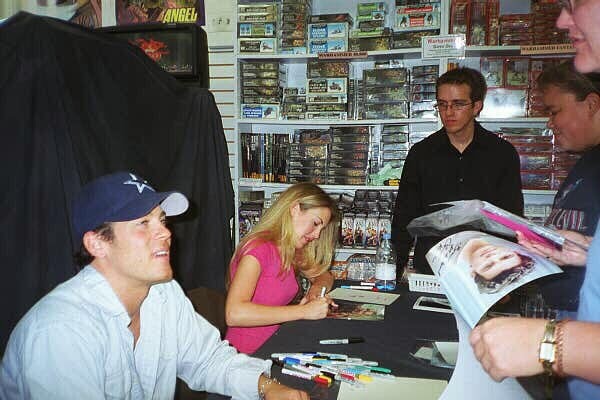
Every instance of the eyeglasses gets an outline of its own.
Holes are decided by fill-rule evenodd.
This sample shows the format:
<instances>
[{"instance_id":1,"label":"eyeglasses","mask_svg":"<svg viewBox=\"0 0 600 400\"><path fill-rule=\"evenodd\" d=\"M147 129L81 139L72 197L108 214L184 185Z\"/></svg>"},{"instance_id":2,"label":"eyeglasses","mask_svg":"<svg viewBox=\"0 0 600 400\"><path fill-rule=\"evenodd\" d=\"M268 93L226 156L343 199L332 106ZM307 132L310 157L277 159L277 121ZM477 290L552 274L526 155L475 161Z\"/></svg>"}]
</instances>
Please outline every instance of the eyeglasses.
<instances>
[{"instance_id":1,"label":"eyeglasses","mask_svg":"<svg viewBox=\"0 0 600 400\"><path fill-rule=\"evenodd\" d=\"M435 105L434 106L437 110L445 112L449 109L452 109L458 111L464 110L465 108L474 104L473 102L455 101L457 102L439 102Z\"/></svg>"},{"instance_id":2,"label":"eyeglasses","mask_svg":"<svg viewBox=\"0 0 600 400\"><path fill-rule=\"evenodd\" d=\"M565 10L570 14L572 13L574 6L572 0L557 0L557 4L563 9Z\"/></svg>"}]
</instances>

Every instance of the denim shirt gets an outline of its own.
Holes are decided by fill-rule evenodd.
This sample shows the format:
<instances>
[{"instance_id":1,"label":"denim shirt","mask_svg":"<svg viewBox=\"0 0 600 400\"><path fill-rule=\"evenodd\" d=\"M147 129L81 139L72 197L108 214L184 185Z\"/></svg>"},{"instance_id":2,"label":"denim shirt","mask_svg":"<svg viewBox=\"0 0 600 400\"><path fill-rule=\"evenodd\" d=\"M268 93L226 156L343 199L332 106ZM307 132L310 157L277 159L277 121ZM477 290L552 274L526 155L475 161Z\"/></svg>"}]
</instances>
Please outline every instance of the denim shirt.
<instances>
[{"instance_id":1,"label":"denim shirt","mask_svg":"<svg viewBox=\"0 0 600 400\"><path fill-rule=\"evenodd\" d=\"M128 327L130 319L123 305L104 277L89 264L76 276L56 288L36 304L17 325L10 338L0 368L0 399L173 399L177 377L184 379L190 388L228 395L235 399L257 399L258 375L269 370L271 362L252 358L239 353L225 341L221 341L218 330L196 313L180 286L174 281L152 286L140 309L141 328L139 338L134 349L134 338Z\"/></svg>"},{"instance_id":2,"label":"denim shirt","mask_svg":"<svg viewBox=\"0 0 600 400\"><path fill-rule=\"evenodd\" d=\"M587 263L584 281L580 293L580 300L577 317L577 320L597 323L600 323L600 223L596 229L595 236L588 252ZM583 400L600 398L600 385L594 384L585 380L571 377L568 381L568 386L570 395L573 400L579 399Z\"/></svg>"}]
</instances>

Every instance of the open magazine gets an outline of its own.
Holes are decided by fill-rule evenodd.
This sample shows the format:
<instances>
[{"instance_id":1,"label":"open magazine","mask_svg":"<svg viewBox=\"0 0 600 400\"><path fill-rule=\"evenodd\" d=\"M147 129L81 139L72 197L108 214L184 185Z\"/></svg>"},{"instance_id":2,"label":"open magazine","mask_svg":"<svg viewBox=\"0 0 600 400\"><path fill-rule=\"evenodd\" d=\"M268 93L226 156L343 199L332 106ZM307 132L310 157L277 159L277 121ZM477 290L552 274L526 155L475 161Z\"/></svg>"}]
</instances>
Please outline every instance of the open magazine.
<instances>
[{"instance_id":1,"label":"open magazine","mask_svg":"<svg viewBox=\"0 0 600 400\"><path fill-rule=\"evenodd\" d=\"M546 245L561 248L566 241L581 247L583 245L569 240L550 228L538 225L526 219L516 215L487 202L475 199L476 200L464 200L442 203L452 206L441 210L416 218L408 225L407 230L414 236L438 236L449 230L458 226L468 226L472 229L476 229L507 236L514 236L515 231L520 231L529 241L536 241Z\"/></svg>"},{"instance_id":2,"label":"open magazine","mask_svg":"<svg viewBox=\"0 0 600 400\"><path fill-rule=\"evenodd\" d=\"M516 288L541 277L562 272L560 268L546 259L528 251L518 244L479 231L463 231L445 238L425 255L446 294L455 312L461 315L472 329L492 305Z\"/></svg>"}]
</instances>

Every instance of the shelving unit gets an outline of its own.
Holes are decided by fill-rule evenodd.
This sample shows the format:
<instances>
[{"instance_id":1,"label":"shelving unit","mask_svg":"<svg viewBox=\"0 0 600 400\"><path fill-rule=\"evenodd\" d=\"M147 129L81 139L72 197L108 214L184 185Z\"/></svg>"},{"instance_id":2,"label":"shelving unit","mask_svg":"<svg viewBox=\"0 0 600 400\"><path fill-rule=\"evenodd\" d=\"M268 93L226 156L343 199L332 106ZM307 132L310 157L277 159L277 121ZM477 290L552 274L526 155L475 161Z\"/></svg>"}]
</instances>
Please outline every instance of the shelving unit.
<instances>
[{"instance_id":1,"label":"shelving unit","mask_svg":"<svg viewBox=\"0 0 600 400\"><path fill-rule=\"evenodd\" d=\"M437 118L417 119L412 118L385 120L280 120L240 118L240 88L238 83L235 94L236 106L235 134L238 157L233 169L236 206L236 224L238 220L239 191L264 191L265 195L284 190L288 185L277 183L265 183L241 178L240 132L257 133L273 133L289 134L295 129L322 127L367 125L379 127L385 124L408 124L410 129L434 132L442 126ZM401 59L407 68L419 65L438 65L440 75L447 71L448 61L457 61L461 64L468 65L485 56L516 56L521 54L521 46L467 46L466 51L466 58L459 60L444 58L422 60L421 48L414 48L367 52L366 58L347 59L355 63L372 63L376 60L387 59ZM236 76L240 77L239 66L242 61L277 61L281 63L299 64L318 59L318 54L240 54L236 48ZM548 118L479 118L478 120L485 128L492 129L508 126L523 127L544 127ZM312 0L312 14L321 14L346 12L354 15L359 0ZM547 190L523 190L527 204L551 204L555 191ZM529 12L530 4L518 0L500 0L500 14ZM352 192L357 189L396 190L396 187L321 185L327 192ZM447 34L449 30L449 20L450 0L441 0L441 35ZM352 254L357 252L371 254L369 249L340 249L339 253ZM389 10L393 9L394 0L386 0ZM240 238L236 228L236 241Z\"/></svg>"}]
</instances>

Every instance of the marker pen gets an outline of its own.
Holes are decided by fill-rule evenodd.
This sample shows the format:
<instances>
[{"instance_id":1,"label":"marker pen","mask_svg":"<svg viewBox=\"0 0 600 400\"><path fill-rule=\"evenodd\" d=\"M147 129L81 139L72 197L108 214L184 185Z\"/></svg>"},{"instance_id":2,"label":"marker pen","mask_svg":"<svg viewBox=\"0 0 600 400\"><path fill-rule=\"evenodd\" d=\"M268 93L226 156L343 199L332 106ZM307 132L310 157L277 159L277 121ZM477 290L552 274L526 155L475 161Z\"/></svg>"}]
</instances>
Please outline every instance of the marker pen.
<instances>
[{"instance_id":1,"label":"marker pen","mask_svg":"<svg viewBox=\"0 0 600 400\"><path fill-rule=\"evenodd\" d=\"M340 287L345 289L364 290L373 290L373 287L371 286L367 286L349 285L341 285Z\"/></svg>"},{"instance_id":2,"label":"marker pen","mask_svg":"<svg viewBox=\"0 0 600 400\"><path fill-rule=\"evenodd\" d=\"M283 375L284 374L294 376L303 379L308 380L312 380L313 376L310 374L285 368L284 367L281 371Z\"/></svg>"},{"instance_id":3,"label":"marker pen","mask_svg":"<svg viewBox=\"0 0 600 400\"><path fill-rule=\"evenodd\" d=\"M343 344L356 343L360 343L364 342L364 338L360 337L349 337L351 338L330 339L325 339L319 340L320 345L321 344Z\"/></svg>"},{"instance_id":4,"label":"marker pen","mask_svg":"<svg viewBox=\"0 0 600 400\"><path fill-rule=\"evenodd\" d=\"M363 375L359 374L358 376L357 374L355 378L362 382L370 382L374 379L371 376L367 375Z\"/></svg>"},{"instance_id":5,"label":"marker pen","mask_svg":"<svg viewBox=\"0 0 600 400\"><path fill-rule=\"evenodd\" d=\"M331 385L332 379L329 377L322 375L318 375L320 376L317 376L313 379L316 383L328 386L328 387Z\"/></svg>"},{"instance_id":6,"label":"marker pen","mask_svg":"<svg viewBox=\"0 0 600 400\"><path fill-rule=\"evenodd\" d=\"M374 372L385 373L387 374L391 373L391 370L387 368L375 366L370 366L369 369Z\"/></svg>"}]
</instances>

